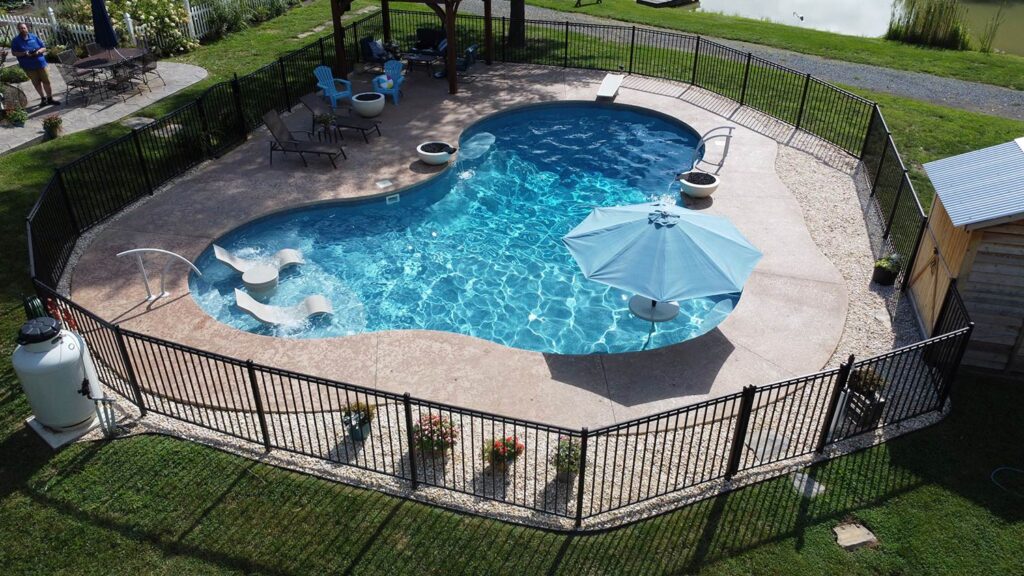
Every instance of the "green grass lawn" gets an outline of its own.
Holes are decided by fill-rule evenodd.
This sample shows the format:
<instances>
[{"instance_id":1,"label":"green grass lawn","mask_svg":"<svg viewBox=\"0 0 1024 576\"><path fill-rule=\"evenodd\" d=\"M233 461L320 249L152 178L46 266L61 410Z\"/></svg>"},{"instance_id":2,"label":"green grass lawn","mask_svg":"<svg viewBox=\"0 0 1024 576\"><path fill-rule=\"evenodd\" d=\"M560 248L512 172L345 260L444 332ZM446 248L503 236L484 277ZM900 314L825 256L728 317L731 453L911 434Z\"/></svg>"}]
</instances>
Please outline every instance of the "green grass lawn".
<instances>
[{"instance_id":1,"label":"green grass lawn","mask_svg":"<svg viewBox=\"0 0 1024 576\"><path fill-rule=\"evenodd\" d=\"M72 446L54 455L21 423L29 410L8 363L10 344L4 345L0 376L0 557L5 574L286 574L673 574L701 572L712 574L1011 574L1024 556L1024 499L1003 492L988 481L991 470L1001 465L1021 466L1018 408L1024 400L1024 388L1010 384L962 378L954 396L955 412L939 425L884 445L813 468L810 473L828 487L826 493L813 500L801 500L782 477L621 529L596 535L568 536L467 516L278 469L175 438L152 436ZM845 518L857 518L875 532L882 543L879 549L845 553L834 544L830 528ZM19 311L9 311L0 324L9 335L20 320ZM1024 491L1023 481L1011 484Z\"/></svg>"},{"instance_id":2,"label":"green grass lawn","mask_svg":"<svg viewBox=\"0 0 1024 576\"><path fill-rule=\"evenodd\" d=\"M880 39L849 36L739 17L677 9L655 9L636 4L634 0L605 0L599 4L592 3L575 9L572 2L565 0L527 0L528 4L569 12L580 12L597 16L709 36L750 42L828 58L920 72L1024 90L1024 57L1005 54L991 54L923 48Z\"/></svg>"}]
</instances>

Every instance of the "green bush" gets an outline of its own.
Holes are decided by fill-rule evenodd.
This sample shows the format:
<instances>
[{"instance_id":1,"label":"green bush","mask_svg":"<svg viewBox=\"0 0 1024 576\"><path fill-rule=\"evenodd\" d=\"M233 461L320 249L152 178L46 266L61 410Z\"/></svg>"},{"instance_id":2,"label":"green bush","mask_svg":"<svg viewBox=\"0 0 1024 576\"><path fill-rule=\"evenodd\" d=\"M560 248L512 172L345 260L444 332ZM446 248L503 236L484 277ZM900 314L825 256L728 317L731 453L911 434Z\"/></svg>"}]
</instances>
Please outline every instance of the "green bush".
<instances>
[{"instance_id":1,"label":"green bush","mask_svg":"<svg viewBox=\"0 0 1024 576\"><path fill-rule=\"evenodd\" d=\"M16 66L6 67L0 70L0 82L15 84L24 82L28 80L28 77L24 70Z\"/></svg>"},{"instance_id":2,"label":"green bush","mask_svg":"<svg viewBox=\"0 0 1024 576\"><path fill-rule=\"evenodd\" d=\"M22 108L14 108L16 109L6 111L6 117L8 121L17 126L23 125L28 119L28 113Z\"/></svg>"},{"instance_id":3,"label":"green bush","mask_svg":"<svg viewBox=\"0 0 1024 576\"><path fill-rule=\"evenodd\" d=\"M159 45L153 42L152 47L164 54L174 54L187 52L199 44L183 33L189 18L180 0L107 0L106 5L115 29L124 37L125 14L129 14L135 24L137 33L143 33L151 39L159 38ZM64 0L58 9L61 18L80 24L92 25L91 0Z\"/></svg>"},{"instance_id":4,"label":"green bush","mask_svg":"<svg viewBox=\"0 0 1024 576\"><path fill-rule=\"evenodd\" d=\"M248 9L236 0L213 0L209 5L210 10L207 21L209 28L207 39L214 40L233 32L238 32L248 28L250 14Z\"/></svg>"}]
</instances>

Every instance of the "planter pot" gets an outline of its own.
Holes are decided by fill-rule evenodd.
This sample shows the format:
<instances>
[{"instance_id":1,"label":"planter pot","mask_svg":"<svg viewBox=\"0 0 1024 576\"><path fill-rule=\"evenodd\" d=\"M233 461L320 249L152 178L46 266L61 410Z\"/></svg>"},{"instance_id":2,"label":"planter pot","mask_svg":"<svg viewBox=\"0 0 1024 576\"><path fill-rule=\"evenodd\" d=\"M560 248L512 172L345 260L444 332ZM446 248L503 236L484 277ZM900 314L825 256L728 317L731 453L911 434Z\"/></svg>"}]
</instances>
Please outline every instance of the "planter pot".
<instances>
[{"instance_id":1,"label":"planter pot","mask_svg":"<svg viewBox=\"0 0 1024 576\"><path fill-rule=\"evenodd\" d=\"M848 419L860 428L874 428L880 420L887 400L881 394L874 394L870 397L866 397L859 393L850 390L848 397L849 399L847 406L846 415Z\"/></svg>"},{"instance_id":2,"label":"planter pot","mask_svg":"<svg viewBox=\"0 0 1024 576\"><path fill-rule=\"evenodd\" d=\"M52 140L57 138L63 135L63 128L59 128L55 130L44 129L44 140Z\"/></svg>"},{"instance_id":3,"label":"planter pot","mask_svg":"<svg viewBox=\"0 0 1024 576\"><path fill-rule=\"evenodd\" d=\"M893 271L883 268L875 267L872 276L872 282L884 286L892 286L895 282L899 273L898 271Z\"/></svg>"},{"instance_id":4,"label":"planter pot","mask_svg":"<svg viewBox=\"0 0 1024 576\"><path fill-rule=\"evenodd\" d=\"M690 171L681 174L678 179L680 183L682 194L694 198L706 198L711 196L718 188L720 181L717 175L696 171Z\"/></svg>"},{"instance_id":5,"label":"planter pot","mask_svg":"<svg viewBox=\"0 0 1024 576\"><path fill-rule=\"evenodd\" d=\"M429 165L442 165L448 163L455 149L446 143L435 141L430 142L424 142L417 147L417 153L421 161Z\"/></svg>"},{"instance_id":6,"label":"planter pot","mask_svg":"<svg viewBox=\"0 0 1024 576\"><path fill-rule=\"evenodd\" d=\"M563 470L556 470L556 482L562 483L572 487L576 484L574 481L577 475L577 471Z\"/></svg>"},{"instance_id":7,"label":"planter pot","mask_svg":"<svg viewBox=\"0 0 1024 576\"><path fill-rule=\"evenodd\" d=\"M351 101L352 109L361 116L367 118L378 116L383 112L385 105L385 98L383 94L373 92L357 93L352 97Z\"/></svg>"},{"instance_id":8,"label":"planter pot","mask_svg":"<svg viewBox=\"0 0 1024 576\"><path fill-rule=\"evenodd\" d=\"M368 421L358 425L348 423L348 432L351 439L355 441L362 441L368 438L371 432L371 423Z\"/></svg>"}]
</instances>

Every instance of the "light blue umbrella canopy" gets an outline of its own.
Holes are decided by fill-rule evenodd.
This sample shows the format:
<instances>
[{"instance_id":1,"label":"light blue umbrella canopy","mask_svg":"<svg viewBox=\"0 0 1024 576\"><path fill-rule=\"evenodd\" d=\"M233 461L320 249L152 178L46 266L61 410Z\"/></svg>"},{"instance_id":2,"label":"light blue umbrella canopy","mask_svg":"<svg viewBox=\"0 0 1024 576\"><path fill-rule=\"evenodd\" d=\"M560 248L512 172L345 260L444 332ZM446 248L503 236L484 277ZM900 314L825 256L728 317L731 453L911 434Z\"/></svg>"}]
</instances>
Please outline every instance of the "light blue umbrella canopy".
<instances>
[{"instance_id":1,"label":"light blue umbrella canopy","mask_svg":"<svg viewBox=\"0 0 1024 576\"><path fill-rule=\"evenodd\" d=\"M701 213L670 204L646 203L636 205L595 208L585 220L564 237L563 241L587 278L660 302L677 301L740 292L762 255L727 219Z\"/></svg>"},{"instance_id":2,"label":"light blue umbrella canopy","mask_svg":"<svg viewBox=\"0 0 1024 576\"><path fill-rule=\"evenodd\" d=\"M91 5L95 39L97 44L106 49L110 50L118 47L118 41L107 9L104 0L91 0Z\"/></svg>"}]
</instances>

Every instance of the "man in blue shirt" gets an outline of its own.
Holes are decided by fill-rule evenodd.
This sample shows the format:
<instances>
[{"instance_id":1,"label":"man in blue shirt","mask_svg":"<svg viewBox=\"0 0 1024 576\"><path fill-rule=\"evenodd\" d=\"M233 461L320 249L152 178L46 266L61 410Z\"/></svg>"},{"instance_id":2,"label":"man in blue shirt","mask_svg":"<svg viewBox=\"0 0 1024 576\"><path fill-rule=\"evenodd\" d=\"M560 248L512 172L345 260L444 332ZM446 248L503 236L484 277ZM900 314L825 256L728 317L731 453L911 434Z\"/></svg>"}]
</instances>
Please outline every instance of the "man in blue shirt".
<instances>
[{"instance_id":1,"label":"man in blue shirt","mask_svg":"<svg viewBox=\"0 0 1024 576\"><path fill-rule=\"evenodd\" d=\"M20 66L26 73L41 98L40 107L47 105L56 105L60 103L53 99L50 82L46 68L47 64L45 56L47 50L43 42L37 35L29 33L27 25L20 22L17 27L18 35L11 42L11 54L17 57Z\"/></svg>"}]
</instances>

